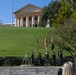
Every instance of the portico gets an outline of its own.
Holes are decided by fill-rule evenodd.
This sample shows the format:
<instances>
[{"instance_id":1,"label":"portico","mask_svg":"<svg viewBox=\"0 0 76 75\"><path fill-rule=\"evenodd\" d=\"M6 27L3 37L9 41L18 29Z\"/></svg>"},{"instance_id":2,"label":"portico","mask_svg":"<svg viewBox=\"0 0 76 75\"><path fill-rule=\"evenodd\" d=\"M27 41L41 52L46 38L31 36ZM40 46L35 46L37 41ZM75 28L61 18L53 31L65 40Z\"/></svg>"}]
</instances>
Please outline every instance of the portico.
<instances>
[{"instance_id":1,"label":"portico","mask_svg":"<svg viewBox=\"0 0 76 75\"><path fill-rule=\"evenodd\" d=\"M34 27L35 25L35 27L39 25L40 17L40 13L42 10L42 8L29 4L19 10L15 12L14 11L15 17L15 27Z\"/></svg>"}]
</instances>

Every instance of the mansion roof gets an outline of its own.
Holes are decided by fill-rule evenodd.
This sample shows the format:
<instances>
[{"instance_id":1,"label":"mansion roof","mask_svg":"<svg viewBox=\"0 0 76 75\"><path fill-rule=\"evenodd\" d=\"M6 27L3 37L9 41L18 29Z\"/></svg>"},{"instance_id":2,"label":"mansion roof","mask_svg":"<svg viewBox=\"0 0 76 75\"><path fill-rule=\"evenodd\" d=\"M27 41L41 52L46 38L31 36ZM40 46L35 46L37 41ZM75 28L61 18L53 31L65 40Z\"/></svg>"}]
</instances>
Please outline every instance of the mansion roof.
<instances>
[{"instance_id":1,"label":"mansion roof","mask_svg":"<svg viewBox=\"0 0 76 75\"><path fill-rule=\"evenodd\" d=\"M14 13L14 14L23 13L34 12L38 12L42 11L42 8L39 7L31 4L27 4L27 5L23 7L15 12Z\"/></svg>"}]
</instances>

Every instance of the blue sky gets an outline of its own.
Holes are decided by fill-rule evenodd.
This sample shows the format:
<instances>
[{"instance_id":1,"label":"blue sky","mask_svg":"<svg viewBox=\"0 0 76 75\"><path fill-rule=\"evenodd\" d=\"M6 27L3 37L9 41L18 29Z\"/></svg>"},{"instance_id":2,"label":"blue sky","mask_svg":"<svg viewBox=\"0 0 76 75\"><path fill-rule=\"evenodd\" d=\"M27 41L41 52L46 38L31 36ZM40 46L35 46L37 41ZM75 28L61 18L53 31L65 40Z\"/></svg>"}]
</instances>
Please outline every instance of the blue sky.
<instances>
[{"instance_id":1,"label":"blue sky","mask_svg":"<svg viewBox=\"0 0 76 75\"><path fill-rule=\"evenodd\" d=\"M11 23L12 21L12 0L0 0L0 19L2 22L3 23ZM45 6L46 6L52 1L50 0L13 0L13 12L14 12L21 8L30 3L31 4L38 6L42 8ZM14 14L13 16L13 22L14 20Z\"/></svg>"}]
</instances>

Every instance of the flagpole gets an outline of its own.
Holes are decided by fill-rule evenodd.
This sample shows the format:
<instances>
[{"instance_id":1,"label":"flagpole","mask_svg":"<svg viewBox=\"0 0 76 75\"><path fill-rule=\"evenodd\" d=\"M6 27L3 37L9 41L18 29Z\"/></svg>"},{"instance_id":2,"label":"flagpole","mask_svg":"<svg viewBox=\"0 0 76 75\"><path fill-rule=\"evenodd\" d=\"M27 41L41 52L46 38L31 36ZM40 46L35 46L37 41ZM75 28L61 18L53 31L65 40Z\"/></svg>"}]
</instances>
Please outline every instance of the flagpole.
<instances>
[{"instance_id":1,"label":"flagpole","mask_svg":"<svg viewBox=\"0 0 76 75\"><path fill-rule=\"evenodd\" d=\"M11 28L13 25L13 0L12 1L12 19Z\"/></svg>"}]
</instances>

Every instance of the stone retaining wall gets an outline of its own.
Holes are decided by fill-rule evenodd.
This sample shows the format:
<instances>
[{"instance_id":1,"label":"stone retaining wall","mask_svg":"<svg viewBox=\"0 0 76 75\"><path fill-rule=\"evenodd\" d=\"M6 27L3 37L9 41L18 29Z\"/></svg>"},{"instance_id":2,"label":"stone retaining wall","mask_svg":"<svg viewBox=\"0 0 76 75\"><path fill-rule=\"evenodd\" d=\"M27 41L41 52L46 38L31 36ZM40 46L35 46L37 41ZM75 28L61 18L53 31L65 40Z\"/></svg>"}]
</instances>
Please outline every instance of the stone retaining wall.
<instances>
[{"instance_id":1,"label":"stone retaining wall","mask_svg":"<svg viewBox=\"0 0 76 75\"><path fill-rule=\"evenodd\" d=\"M59 67L0 67L0 75L57 75L57 70L58 72Z\"/></svg>"}]
</instances>

